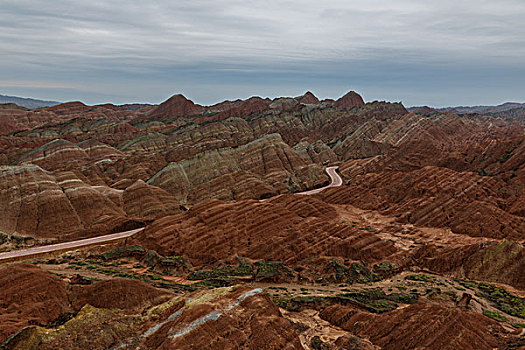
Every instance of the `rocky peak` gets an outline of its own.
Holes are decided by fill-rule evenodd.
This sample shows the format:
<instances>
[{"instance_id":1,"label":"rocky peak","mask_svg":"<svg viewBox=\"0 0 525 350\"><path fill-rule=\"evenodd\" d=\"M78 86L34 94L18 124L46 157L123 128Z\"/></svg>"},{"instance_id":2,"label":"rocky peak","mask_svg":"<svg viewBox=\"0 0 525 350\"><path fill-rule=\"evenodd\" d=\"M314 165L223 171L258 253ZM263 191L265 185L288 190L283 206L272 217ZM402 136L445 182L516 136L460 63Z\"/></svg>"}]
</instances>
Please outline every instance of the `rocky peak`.
<instances>
[{"instance_id":1,"label":"rocky peak","mask_svg":"<svg viewBox=\"0 0 525 350\"><path fill-rule=\"evenodd\" d=\"M308 91L307 91L304 95L298 98L298 102L304 104L317 104L321 102L319 100L312 92Z\"/></svg>"},{"instance_id":2,"label":"rocky peak","mask_svg":"<svg viewBox=\"0 0 525 350\"><path fill-rule=\"evenodd\" d=\"M92 108L79 101L71 101L73 102L68 102L49 107L42 108L41 110L49 111L54 113L57 115L65 115L85 112L91 108Z\"/></svg>"},{"instance_id":3,"label":"rocky peak","mask_svg":"<svg viewBox=\"0 0 525 350\"><path fill-rule=\"evenodd\" d=\"M354 91L350 91L345 95L337 100L334 104L334 107L338 109L350 109L363 106L365 104L362 97Z\"/></svg>"},{"instance_id":4,"label":"rocky peak","mask_svg":"<svg viewBox=\"0 0 525 350\"><path fill-rule=\"evenodd\" d=\"M152 110L151 115L155 117L168 118L173 117L184 116L188 116L198 114L203 112L204 108L201 106L196 104L181 94L176 94L168 99Z\"/></svg>"}]
</instances>

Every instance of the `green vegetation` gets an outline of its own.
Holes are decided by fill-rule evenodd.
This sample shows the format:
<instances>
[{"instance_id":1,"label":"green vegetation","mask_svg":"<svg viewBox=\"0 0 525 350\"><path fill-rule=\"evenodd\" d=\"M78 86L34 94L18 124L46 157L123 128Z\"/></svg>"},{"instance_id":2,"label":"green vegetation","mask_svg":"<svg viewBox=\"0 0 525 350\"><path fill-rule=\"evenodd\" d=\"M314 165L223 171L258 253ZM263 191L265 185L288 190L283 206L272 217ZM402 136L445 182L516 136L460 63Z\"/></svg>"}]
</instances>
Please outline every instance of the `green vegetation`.
<instances>
[{"instance_id":1,"label":"green vegetation","mask_svg":"<svg viewBox=\"0 0 525 350\"><path fill-rule=\"evenodd\" d=\"M478 172L478 175L483 177L488 175L485 170L486 169L480 169L476 172Z\"/></svg>"},{"instance_id":2,"label":"green vegetation","mask_svg":"<svg viewBox=\"0 0 525 350\"><path fill-rule=\"evenodd\" d=\"M315 350L324 350L329 348L329 346L322 341L319 336L318 337L317 335L312 338L310 343L310 347Z\"/></svg>"},{"instance_id":3,"label":"green vegetation","mask_svg":"<svg viewBox=\"0 0 525 350\"><path fill-rule=\"evenodd\" d=\"M238 267L229 266L222 268L210 270L197 270L193 272L188 276L188 280L204 280L222 278L229 276L251 276L253 273L253 265L245 260L241 258Z\"/></svg>"},{"instance_id":4,"label":"green vegetation","mask_svg":"<svg viewBox=\"0 0 525 350\"><path fill-rule=\"evenodd\" d=\"M433 282L436 280L435 277L428 276L424 274L413 274L405 277L406 280L418 281L427 282Z\"/></svg>"},{"instance_id":5,"label":"green vegetation","mask_svg":"<svg viewBox=\"0 0 525 350\"><path fill-rule=\"evenodd\" d=\"M279 261L268 261L263 260L255 262L256 271L255 278L260 280L263 279L270 279L275 278L281 276L282 273L286 273L287 275L291 275L291 273L284 263Z\"/></svg>"},{"instance_id":6,"label":"green vegetation","mask_svg":"<svg viewBox=\"0 0 525 350\"><path fill-rule=\"evenodd\" d=\"M143 255L146 252L144 248L136 245L130 245L132 246L119 247L106 252L100 255L101 258L106 261L126 256L131 256L137 254Z\"/></svg>"},{"instance_id":7,"label":"green vegetation","mask_svg":"<svg viewBox=\"0 0 525 350\"><path fill-rule=\"evenodd\" d=\"M397 309L398 303L405 304L412 304L418 301L418 296L416 295L397 293L386 294L380 289L365 290L367 291L345 293L334 296L317 296L313 295L303 296L298 296L290 298L283 296L272 296L272 299L275 304L290 311L300 311L303 307L315 308L335 304L340 304L345 305L350 304L359 306L373 313L382 313Z\"/></svg>"},{"instance_id":8,"label":"green vegetation","mask_svg":"<svg viewBox=\"0 0 525 350\"><path fill-rule=\"evenodd\" d=\"M0 245L1 245L7 242L8 236L8 235L2 232L0 232Z\"/></svg>"},{"instance_id":9,"label":"green vegetation","mask_svg":"<svg viewBox=\"0 0 525 350\"><path fill-rule=\"evenodd\" d=\"M21 245L19 244L24 244L35 239L32 237L28 237L13 235L9 235L3 232L0 232L0 245L10 242L14 243L17 246Z\"/></svg>"},{"instance_id":10,"label":"green vegetation","mask_svg":"<svg viewBox=\"0 0 525 350\"><path fill-rule=\"evenodd\" d=\"M150 274L149 274L146 276L152 280L162 280L162 277Z\"/></svg>"},{"instance_id":11,"label":"green vegetation","mask_svg":"<svg viewBox=\"0 0 525 350\"><path fill-rule=\"evenodd\" d=\"M381 263L373 265L373 271L383 277L389 276L395 273L399 268L398 266L393 265L389 262L381 262Z\"/></svg>"},{"instance_id":12,"label":"green vegetation","mask_svg":"<svg viewBox=\"0 0 525 350\"><path fill-rule=\"evenodd\" d=\"M484 312L483 310L483 315L484 315L493 319L497 321L503 322L507 321L507 318L497 312L489 311L490 310L485 310Z\"/></svg>"},{"instance_id":13,"label":"green vegetation","mask_svg":"<svg viewBox=\"0 0 525 350\"><path fill-rule=\"evenodd\" d=\"M514 295L508 292L504 289L489 284L481 283L478 285L479 291L476 295L484 298L495 303L497 308L501 311L516 317L525 318L525 299Z\"/></svg>"},{"instance_id":14,"label":"green vegetation","mask_svg":"<svg viewBox=\"0 0 525 350\"><path fill-rule=\"evenodd\" d=\"M182 256L167 256L169 257L162 258L160 262L161 265L168 266L186 266L186 262Z\"/></svg>"},{"instance_id":15,"label":"green vegetation","mask_svg":"<svg viewBox=\"0 0 525 350\"><path fill-rule=\"evenodd\" d=\"M416 303L418 299L417 295L410 294L396 293L387 294L380 289L372 289L370 290L352 293L339 294L337 297L350 301L360 306L365 308L369 311L375 313L384 313L393 310L397 308L397 303L410 304Z\"/></svg>"},{"instance_id":16,"label":"green vegetation","mask_svg":"<svg viewBox=\"0 0 525 350\"><path fill-rule=\"evenodd\" d=\"M512 241L502 241L497 244L493 247L487 250L487 251L483 258L483 265L489 264L497 259L497 260L501 260L502 258L510 260L520 252L521 247L517 245ZM510 247L510 252L508 251Z\"/></svg>"},{"instance_id":17,"label":"green vegetation","mask_svg":"<svg viewBox=\"0 0 525 350\"><path fill-rule=\"evenodd\" d=\"M331 271L335 272L335 278L337 283L341 282L345 282L349 284L358 283L367 283L380 281L382 277L389 274L394 268L389 262L374 265L374 272L370 271L366 266L358 263L352 263L349 268L335 261L331 261L324 269L324 273L328 273Z\"/></svg>"},{"instance_id":18,"label":"green vegetation","mask_svg":"<svg viewBox=\"0 0 525 350\"><path fill-rule=\"evenodd\" d=\"M464 280L455 279L453 280L462 286L468 289L475 289L478 285L476 282L472 281Z\"/></svg>"},{"instance_id":19,"label":"green vegetation","mask_svg":"<svg viewBox=\"0 0 525 350\"><path fill-rule=\"evenodd\" d=\"M304 307L308 306L309 307L322 306L329 305L334 303L333 297L319 296L311 296L298 296L290 298L278 296L272 296L272 301L278 306L287 310L292 311L300 311Z\"/></svg>"},{"instance_id":20,"label":"green vegetation","mask_svg":"<svg viewBox=\"0 0 525 350\"><path fill-rule=\"evenodd\" d=\"M512 151L507 151L499 160L500 163L504 163L509 159L512 157Z\"/></svg>"},{"instance_id":21,"label":"green vegetation","mask_svg":"<svg viewBox=\"0 0 525 350\"><path fill-rule=\"evenodd\" d=\"M366 227L361 227L357 229L361 230L366 231L374 233L378 231L377 230L369 226L364 226Z\"/></svg>"},{"instance_id":22,"label":"green vegetation","mask_svg":"<svg viewBox=\"0 0 525 350\"><path fill-rule=\"evenodd\" d=\"M57 265L66 263L68 261L65 259L56 259L52 258L45 261L44 264L53 265Z\"/></svg>"}]
</instances>

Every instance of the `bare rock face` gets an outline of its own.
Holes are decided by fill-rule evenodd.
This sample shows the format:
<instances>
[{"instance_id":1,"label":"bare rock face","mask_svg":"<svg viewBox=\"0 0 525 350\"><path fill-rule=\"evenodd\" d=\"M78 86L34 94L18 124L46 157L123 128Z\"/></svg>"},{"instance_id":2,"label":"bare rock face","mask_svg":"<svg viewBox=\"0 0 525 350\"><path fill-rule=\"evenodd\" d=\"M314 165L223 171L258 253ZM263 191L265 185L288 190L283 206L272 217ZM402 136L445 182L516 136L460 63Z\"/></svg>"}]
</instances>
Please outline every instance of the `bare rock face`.
<instances>
[{"instance_id":1,"label":"bare rock face","mask_svg":"<svg viewBox=\"0 0 525 350\"><path fill-rule=\"evenodd\" d=\"M356 205L363 208L377 210L384 213L398 216L400 221L407 222L422 226L449 227L455 232L472 236L498 238L523 239L525 230L525 218L513 215L502 209L499 204L503 200L498 196L499 188L504 185L491 178L481 176L471 173L459 173L449 169L430 166L409 172L401 172L389 171L381 173L372 173L355 178L351 185L341 188L330 189L323 193L323 199L330 203L339 204L346 203Z\"/></svg>"},{"instance_id":2,"label":"bare rock face","mask_svg":"<svg viewBox=\"0 0 525 350\"><path fill-rule=\"evenodd\" d=\"M439 248L433 245L423 247L414 252L412 265L423 266L428 269L441 273L453 274L459 278L464 278L505 283L521 290L525 290L525 276L523 272L525 268L525 250L522 244L511 241L491 241L458 247L445 247Z\"/></svg>"},{"instance_id":3,"label":"bare rock face","mask_svg":"<svg viewBox=\"0 0 525 350\"><path fill-rule=\"evenodd\" d=\"M8 109L9 110L23 110L27 111L28 109L28 108L21 106L20 106L15 103L0 103L0 110Z\"/></svg>"},{"instance_id":4,"label":"bare rock face","mask_svg":"<svg viewBox=\"0 0 525 350\"><path fill-rule=\"evenodd\" d=\"M278 308L262 290L239 286L198 291L183 297L175 297L172 293L158 289L139 281L119 278L96 282L89 285L68 285L58 277L33 265L19 264L0 269L0 340L7 349L76 349L80 346L92 348L107 348L120 345L124 348L159 349L190 349L212 347L227 349L303 349L294 326L282 316Z\"/></svg>"},{"instance_id":5,"label":"bare rock face","mask_svg":"<svg viewBox=\"0 0 525 350\"><path fill-rule=\"evenodd\" d=\"M82 142L78 143L78 146L85 150L89 157L91 161L97 162L101 160L105 161L117 159L124 156L124 153L106 144L95 139L89 139Z\"/></svg>"},{"instance_id":6,"label":"bare rock face","mask_svg":"<svg viewBox=\"0 0 525 350\"><path fill-rule=\"evenodd\" d=\"M146 348L154 349L184 349L207 348L234 349L303 349L296 332L291 322L283 318L279 310L270 300L267 294L258 289L243 287L218 288L210 293L197 292L186 305L176 311L170 319L154 332L149 335L145 341Z\"/></svg>"},{"instance_id":7,"label":"bare rock face","mask_svg":"<svg viewBox=\"0 0 525 350\"><path fill-rule=\"evenodd\" d=\"M71 142L60 139L56 139L38 148L27 154L18 161L18 164L33 164L40 165L50 170L56 169L65 163L69 163L78 164L88 159L88 155L85 150Z\"/></svg>"},{"instance_id":8,"label":"bare rock face","mask_svg":"<svg viewBox=\"0 0 525 350\"><path fill-rule=\"evenodd\" d=\"M155 119L165 119L179 117L196 115L203 112L204 108L201 106L197 105L190 100L189 100L181 94L178 94L173 96L149 112L149 116Z\"/></svg>"},{"instance_id":9,"label":"bare rock face","mask_svg":"<svg viewBox=\"0 0 525 350\"><path fill-rule=\"evenodd\" d=\"M269 108L269 102L259 97L253 97L245 101L242 101L229 108L222 111L209 117L205 116L200 118L195 121L199 123L224 120L228 118L245 118L251 115L259 113Z\"/></svg>"},{"instance_id":10,"label":"bare rock face","mask_svg":"<svg viewBox=\"0 0 525 350\"><path fill-rule=\"evenodd\" d=\"M103 339L97 339L97 334L92 334L92 327L100 327L99 322L106 326L99 328L100 334L109 329L111 335L133 325L132 319L123 319L122 311L116 313L117 309L129 312L163 302L172 297L172 293L157 289L143 282L127 279L112 279L85 286L77 285L69 286L58 277L36 266L25 264L17 264L0 269L0 343L25 327L30 326L13 338L6 346L14 349L53 348L55 337L62 341L60 348L75 349L79 346L70 340L77 337L95 349ZM37 326L48 326L54 323L62 324L81 310L83 310L70 323L56 329L46 337L46 330ZM120 325L112 330L112 321ZM101 310L93 310L93 306Z\"/></svg>"},{"instance_id":11,"label":"bare rock face","mask_svg":"<svg viewBox=\"0 0 525 350\"><path fill-rule=\"evenodd\" d=\"M87 286L81 286L75 285L72 289L71 293L73 294L72 303L73 308L77 310L88 304L97 308L112 309L134 309L154 303L172 294L156 288L144 282L129 279L117 278L114 279L96 282Z\"/></svg>"},{"instance_id":12,"label":"bare rock face","mask_svg":"<svg viewBox=\"0 0 525 350\"><path fill-rule=\"evenodd\" d=\"M47 170L55 170L63 168L71 168L71 167L85 164L89 162L108 161L112 161L123 156L123 153L112 147L96 140L90 139L82 142L77 145L69 141L61 139L56 139L28 153L18 160L17 164L36 164Z\"/></svg>"},{"instance_id":13,"label":"bare rock face","mask_svg":"<svg viewBox=\"0 0 525 350\"><path fill-rule=\"evenodd\" d=\"M379 346L383 349L413 349L417 348L434 349L455 349L490 350L501 346L501 335L506 333L497 322L485 316L458 308L421 302L416 304L380 315L376 315L360 311L339 305L330 306L323 311L320 316L331 323L362 337L367 338L374 344Z\"/></svg>"},{"instance_id":14,"label":"bare rock face","mask_svg":"<svg viewBox=\"0 0 525 350\"><path fill-rule=\"evenodd\" d=\"M36 165L26 165L24 166L12 166L0 168L0 205L4 214L0 217L0 230L7 233L27 234L42 237L63 237L69 234L99 229L105 232L124 220L125 214L118 206L94 188L86 184L70 173L49 174Z\"/></svg>"},{"instance_id":15,"label":"bare rock face","mask_svg":"<svg viewBox=\"0 0 525 350\"><path fill-rule=\"evenodd\" d=\"M428 115L436 113L439 113L439 111L433 108L426 106L416 106L418 107L414 107L408 108L409 111L414 113L424 115Z\"/></svg>"},{"instance_id":16,"label":"bare rock face","mask_svg":"<svg viewBox=\"0 0 525 350\"><path fill-rule=\"evenodd\" d=\"M304 160L293 149L283 142L279 134L273 134L236 148L219 149L202 153L180 162L173 162L152 177L148 183L162 188L176 196L182 202L192 201L205 198L235 199L260 198L277 193L281 193L295 188L299 190L319 184L319 180L323 181L324 171L321 167Z\"/></svg>"},{"instance_id":17,"label":"bare rock face","mask_svg":"<svg viewBox=\"0 0 525 350\"><path fill-rule=\"evenodd\" d=\"M0 269L0 342L24 327L33 324L40 324L44 325L64 316L72 311L68 298L66 284L56 276L50 273L44 272L39 268L35 266L26 264L17 264L12 266Z\"/></svg>"},{"instance_id":18,"label":"bare rock face","mask_svg":"<svg viewBox=\"0 0 525 350\"><path fill-rule=\"evenodd\" d=\"M14 334L6 344L9 349L149 348L300 349L408 349L519 348L523 344L518 313L524 286L525 199L525 125L513 111L506 115L459 115L422 108L411 114L401 103L365 102L353 91L338 100L320 100L308 91L304 96L227 101L208 107L200 106L178 94L158 106L87 106L79 101L37 110L0 108L0 250L57 240L73 240L147 226L122 244L142 246L120 250L109 260L95 257L108 247L90 247L56 259L35 258L32 262L57 275L26 265L12 265L0 270L0 342ZM329 184L326 167L338 165L344 184L310 196L293 194ZM368 297L388 291L389 300ZM111 279L110 274L146 280ZM252 285L267 287L271 297ZM510 285L498 287L486 286L491 282ZM176 289L177 296L160 288ZM248 286L224 287L240 283Z\"/></svg>"},{"instance_id":19,"label":"bare rock face","mask_svg":"<svg viewBox=\"0 0 525 350\"><path fill-rule=\"evenodd\" d=\"M351 91L347 93L347 94L335 101L334 106L335 108L343 110L349 110L355 108L361 107L365 104L361 96L355 92Z\"/></svg>"},{"instance_id":20,"label":"bare rock face","mask_svg":"<svg viewBox=\"0 0 525 350\"><path fill-rule=\"evenodd\" d=\"M329 147L323 142L319 140L311 144L306 141L303 141L293 146L293 149L307 162L311 162L319 164L326 164L334 162L337 160L337 157L333 150Z\"/></svg>"},{"instance_id":21,"label":"bare rock face","mask_svg":"<svg viewBox=\"0 0 525 350\"><path fill-rule=\"evenodd\" d=\"M320 102L319 100L312 92L308 91L302 96L295 99L297 99L299 103L306 104L319 104Z\"/></svg>"},{"instance_id":22,"label":"bare rock face","mask_svg":"<svg viewBox=\"0 0 525 350\"><path fill-rule=\"evenodd\" d=\"M122 194L123 208L127 215L132 217L136 217L148 220L156 219L168 215L177 213L181 211L181 205L174 196L160 188L147 184L140 179L133 184L125 189Z\"/></svg>"},{"instance_id":23,"label":"bare rock face","mask_svg":"<svg viewBox=\"0 0 525 350\"><path fill-rule=\"evenodd\" d=\"M339 224L335 210L325 203L307 196L280 196L264 202L252 201L240 201L236 203L224 203L216 200L203 203L195 206L185 213L160 219L148 226L145 231L135 236L136 243L167 256L187 255L193 265L200 266L210 262L228 259L236 255L258 260L280 261L292 266L310 263L312 257L328 256L372 262L382 260L398 251L391 242L381 239L372 233L355 227ZM305 222L304 217L310 218Z\"/></svg>"},{"instance_id":24,"label":"bare rock face","mask_svg":"<svg viewBox=\"0 0 525 350\"><path fill-rule=\"evenodd\" d=\"M383 123L373 118L363 124L353 132L340 141L334 148L334 151L345 159L356 159L370 157L386 153L392 149L392 145L388 143L374 140L381 132L383 128Z\"/></svg>"},{"instance_id":25,"label":"bare rock face","mask_svg":"<svg viewBox=\"0 0 525 350\"><path fill-rule=\"evenodd\" d=\"M74 102L69 102L49 107L42 108L41 110L45 111L52 112L57 115L63 115L79 113L85 112L91 108L83 103L78 101L72 101Z\"/></svg>"}]
</instances>

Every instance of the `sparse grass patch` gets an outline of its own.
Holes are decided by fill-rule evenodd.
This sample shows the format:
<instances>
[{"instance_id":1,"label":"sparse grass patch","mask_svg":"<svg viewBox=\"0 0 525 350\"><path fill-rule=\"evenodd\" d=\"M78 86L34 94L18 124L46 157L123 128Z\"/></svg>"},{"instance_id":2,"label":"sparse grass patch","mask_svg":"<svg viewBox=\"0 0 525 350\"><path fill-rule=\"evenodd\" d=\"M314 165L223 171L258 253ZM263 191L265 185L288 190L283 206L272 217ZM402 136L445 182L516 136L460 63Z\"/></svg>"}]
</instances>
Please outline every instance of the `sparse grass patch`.
<instances>
[{"instance_id":1,"label":"sparse grass patch","mask_svg":"<svg viewBox=\"0 0 525 350\"><path fill-rule=\"evenodd\" d=\"M116 248L106 252L100 255L101 258L106 261L125 256L128 256L138 254L140 255L145 254L146 250L143 247L135 245L130 245L132 246L118 247Z\"/></svg>"},{"instance_id":2,"label":"sparse grass patch","mask_svg":"<svg viewBox=\"0 0 525 350\"><path fill-rule=\"evenodd\" d=\"M479 291L475 294L478 296L483 297L488 300L494 302L499 310L516 317L525 318L525 299L514 295L510 293L504 289L489 284L481 283L478 285Z\"/></svg>"},{"instance_id":3,"label":"sparse grass patch","mask_svg":"<svg viewBox=\"0 0 525 350\"><path fill-rule=\"evenodd\" d=\"M413 274L405 277L406 280L418 281L427 282L433 282L436 280L435 277L430 276L423 274Z\"/></svg>"},{"instance_id":4,"label":"sparse grass patch","mask_svg":"<svg viewBox=\"0 0 525 350\"><path fill-rule=\"evenodd\" d=\"M490 311L488 310L484 310L483 313L483 315L491 318L495 320L500 322L504 322L507 321L507 318L497 312Z\"/></svg>"}]
</instances>

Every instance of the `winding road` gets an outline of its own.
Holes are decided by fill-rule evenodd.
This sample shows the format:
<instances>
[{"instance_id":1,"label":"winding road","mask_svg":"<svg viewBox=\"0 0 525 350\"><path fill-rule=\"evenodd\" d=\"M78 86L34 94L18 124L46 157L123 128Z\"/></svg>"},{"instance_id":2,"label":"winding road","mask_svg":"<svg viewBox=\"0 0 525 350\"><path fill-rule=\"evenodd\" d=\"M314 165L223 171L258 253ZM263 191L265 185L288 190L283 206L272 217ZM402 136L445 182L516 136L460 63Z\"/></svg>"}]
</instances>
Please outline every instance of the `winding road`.
<instances>
[{"instance_id":1,"label":"winding road","mask_svg":"<svg viewBox=\"0 0 525 350\"><path fill-rule=\"evenodd\" d=\"M328 185L324 187L307 191L298 193L297 194L307 195L311 195L316 194L322 191L327 188L341 186L343 182L341 178L337 172L338 166L333 166L325 169L325 170L331 179L331 183Z\"/></svg>"},{"instance_id":2,"label":"winding road","mask_svg":"<svg viewBox=\"0 0 525 350\"><path fill-rule=\"evenodd\" d=\"M68 242L17 250L3 253L0 253L0 263L27 259L46 254L60 252L64 252L84 247L104 244L130 237L144 229L143 228L111 234L90 238ZM337 187L342 185L342 180L336 171L339 166L333 166L325 169L331 179L331 183L324 187L303 192L296 193L302 195L312 195L320 192L329 187Z\"/></svg>"},{"instance_id":3,"label":"winding road","mask_svg":"<svg viewBox=\"0 0 525 350\"><path fill-rule=\"evenodd\" d=\"M28 259L37 256L55 252L63 252L73 250L84 247L103 244L130 237L135 234L143 230L143 228L111 234L90 238L68 242L49 245L30 248L2 253L0 253L0 263L12 261Z\"/></svg>"}]
</instances>

